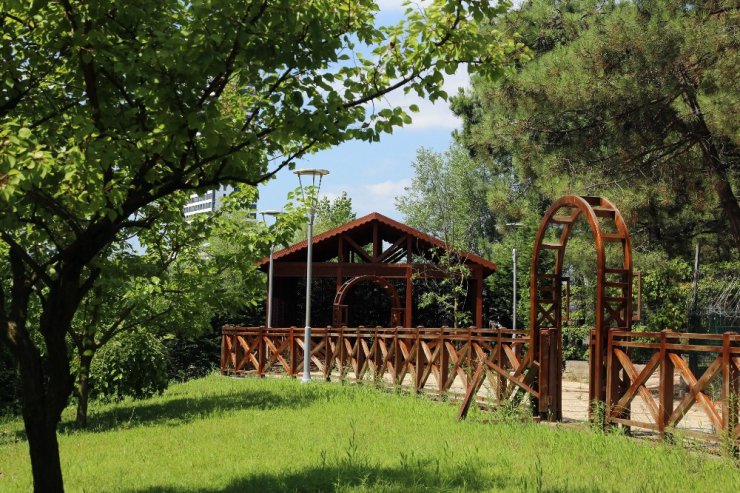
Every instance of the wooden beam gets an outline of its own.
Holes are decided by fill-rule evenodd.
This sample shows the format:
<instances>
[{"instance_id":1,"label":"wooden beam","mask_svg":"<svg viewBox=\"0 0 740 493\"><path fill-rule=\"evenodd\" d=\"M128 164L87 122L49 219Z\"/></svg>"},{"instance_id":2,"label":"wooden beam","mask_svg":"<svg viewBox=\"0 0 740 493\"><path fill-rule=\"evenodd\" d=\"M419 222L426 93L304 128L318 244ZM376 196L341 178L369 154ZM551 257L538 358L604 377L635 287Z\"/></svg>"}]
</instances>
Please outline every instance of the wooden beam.
<instances>
[{"instance_id":1,"label":"wooden beam","mask_svg":"<svg viewBox=\"0 0 740 493\"><path fill-rule=\"evenodd\" d=\"M374 262L370 255L366 254L368 253L350 237L345 235L343 237L347 244L352 248L353 252L363 258L366 262L370 263Z\"/></svg>"},{"instance_id":2,"label":"wooden beam","mask_svg":"<svg viewBox=\"0 0 740 493\"><path fill-rule=\"evenodd\" d=\"M404 323L405 327L413 327L412 306L413 299L412 296L413 285L412 278L413 273L411 267L407 265L406 269L405 278L406 282L405 303Z\"/></svg>"},{"instance_id":3,"label":"wooden beam","mask_svg":"<svg viewBox=\"0 0 740 493\"><path fill-rule=\"evenodd\" d=\"M377 262L381 254L381 246L382 246L379 234L378 226L378 222L373 222L373 255L372 253L373 262Z\"/></svg>"},{"instance_id":4,"label":"wooden beam","mask_svg":"<svg viewBox=\"0 0 740 493\"><path fill-rule=\"evenodd\" d=\"M475 303L475 323L476 327L481 328L483 327L483 281L482 277L474 279L476 288Z\"/></svg>"},{"instance_id":5,"label":"wooden beam","mask_svg":"<svg viewBox=\"0 0 740 493\"><path fill-rule=\"evenodd\" d=\"M314 262L313 267L313 276L334 278L340 268L344 278L365 275L375 275L388 278L405 279L407 269L411 268L413 273L417 273L429 278L444 278L444 273L433 266L422 264L412 264L362 263ZM274 267L274 278L300 278L305 276L306 267L305 262L275 262Z\"/></svg>"}]
</instances>

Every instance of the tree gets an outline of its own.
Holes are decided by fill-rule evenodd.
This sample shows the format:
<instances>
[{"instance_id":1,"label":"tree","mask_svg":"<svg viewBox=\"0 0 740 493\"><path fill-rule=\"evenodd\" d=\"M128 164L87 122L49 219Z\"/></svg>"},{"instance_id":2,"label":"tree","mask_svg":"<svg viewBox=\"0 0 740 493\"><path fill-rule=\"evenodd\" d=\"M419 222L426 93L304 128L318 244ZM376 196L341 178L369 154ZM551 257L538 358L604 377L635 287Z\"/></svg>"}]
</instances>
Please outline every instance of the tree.
<instances>
[{"instance_id":1,"label":"tree","mask_svg":"<svg viewBox=\"0 0 740 493\"><path fill-rule=\"evenodd\" d=\"M209 328L212 317L233 314L255 300L255 294L263 288L262 276L254 265L265 253L271 241L281 241L280 237L274 237L275 229L265 230L259 222L248 216L245 209L256 201L256 189L243 188L225 199L221 208L210 215L195 215L186 221L181 212L185 199L169 201L170 209L151 229L141 232L137 239L142 252L135 252L128 241L111 245L113 251L98 264L102 274L83 300L72 324L70 335L77 351L75 366L76 370L77 426L86 427L88 402L91 391L90 372L96 352L121 333L143 331L159 336L173 334L179 337L196 335ZM284 227L280 231L283 238L292 232L291 221L281 221Z\"/></svg>"},{"instance_id":2,"label":"tree","mask_svg":"<svg viewBox=\"0 0 740 493\"><path fill-rule=\"evenodd\" d=\"M396 206L408 224L443 240L446 248L432 259L419 259L420 262L433 261L444 275L438 279L422 279L426 285L419 302L421 308L436 307L442 316L449 316L453 327L462 327L472 322L471 314L465 310L465 302L468 297L468 279L471 271L465 264L465 250L482 253L488 250L490 243L496 236L496 219L487 203L487 191L495 179L488 168L470 158L465 149L458 145L454 145L444 153L438 153L422 148L418 149L416 161L412 163L414 175L410 186L405 188L405 193L396 199Z\"/></svg>"},{"instance_id":3,"label":"tree","mask_svg":"<svg viewBox=\"0 0 740 493\"><path fill-rule=\"evenodd\" d=\"M356 219L356 213L353 209L352 200L345 191L340 196L336 197L332 200L325 196L315 202L315 220L313 232L317 235L343 225L346 223ZM295 231L293 242L297 243L306 239L307 235L307 225L303 219L301 226ZM297 197L301 195L293 191L292 197ZM302 204L307 208L308 204Z\"/></svg>"},{"instance_id":4,"label":"tree","mask_svg":"<svg viewBox=\"0 0 740 493\"><path fill-rule=\"evenodd\" d=\"M597 0L530 1L495 22L505 32L518 32L535 57L497 82L475 77L473 92L455 100L454 108L464 118L465 127L459 138L481 158L510 159L518 181L550 200L566 193L613 196L619 203L633 232L644 240L640 242L663 246L670 254L691 255L689 238L698 237L714 246L717 256L725 258L733 247L740 248L740 210L737 199L739 160L738 104L736 5L720 0L689 2L677 0L644 0L621 2Z\"/></svg>"},{"instance_id":5,"label":"tree","mask_svg":"<svg viewBox=\"0 0 740 493\"><path fill-rule=\"evenodd\" d=\"M354 220L357 216L353 209L352 200L345 191L341 195L331 200L327 197L324 197L318 201L316 208L316 217L315 234L319 234L343 225L348 222Z\"/></svg>"},{"instance_id":6,"label":"tree","mask_svg":"<svg viewBox=\"0 0 740 493\"><path fill-rule=\"evenodd\" d=\"M486 166L471 158L463 147L453 144L451 148L443 153L437 153L425 148L418 149L416 160L412 164L414 175L410 186L405 188L405 193L396 199L396 206L408 224L416 228L438 237L448 244L460 249L482 252L490 241L496 238L496 218L488 204L487 195L489 188L493 186L495 177Z\"/></svg>"},{"instance_id":7,"label":"tree","mask_svg":"<svg viewBox=\"0 0 740 493\"><path fill-rule=\"evenodd\" d=\"M400 87L435 100L446 96L441 87L444 72L454 73L460 61L468 61L471 70L494 74L517 46L480 34L474 21L498 14L507 6L489 7L486 1L436 1L424 8L408 8L405 19L393 26L375 27L376 3L364 0L337 3L327 0L308 2L143 0L132 4L67 0L56 2L3 2L0 12L3 88L0 94L0 234L6 261L0 267L0 341L9 347L20 369L24 419L36 490L50 492L64 490L55 429L74 386L65 342L80 304L103 273L110 245L151 228L163 212L163 200L178 191L199 192L221 184L257 185L308 153L352 139L378 140L381 134L411 121L403 107L373 111L365 105Z\"/></svg>"}]
</instances>

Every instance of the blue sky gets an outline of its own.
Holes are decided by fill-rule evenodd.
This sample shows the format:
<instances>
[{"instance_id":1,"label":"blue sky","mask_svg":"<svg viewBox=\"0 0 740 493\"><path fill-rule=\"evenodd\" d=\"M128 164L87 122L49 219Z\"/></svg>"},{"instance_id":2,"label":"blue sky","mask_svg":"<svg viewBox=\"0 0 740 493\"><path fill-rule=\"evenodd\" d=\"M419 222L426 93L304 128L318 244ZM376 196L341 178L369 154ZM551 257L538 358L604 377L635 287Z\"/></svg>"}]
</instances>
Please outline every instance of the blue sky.
<instances>
[{"instance_id":1,"label":"blue sky","mask_svg":"<svg viewBox=\"0 0 740 493\"><path fill-rule=\"evenodd\" d=\"M460 126L460 122L452 113L447 102L439 101L434 104L421 100L414 95L405 95L400 91L387 98L386 105L403 105L418 104L420 111L412 115L413 123L381 137L378 143L348 142L331 149L313 154L297 162L296 168L312 167L329 169L330 174L324 178L320 195L332 198L346 192L351 197L355 211L360 216L372 212L378 212L400 220L402 216L395 208L395 197L402 194L410 182L413 172L411 164L419 147L425 147L440 151L445 150L452 142L451 132ZM260 196L258 209L282 209L287 201L287 193L298 186L297 177L289 170L285 169L280 172L275 179L259 187ZM398 21L403 13L402 0L380 0L381 12L377 19L382 25ZM459 87L466 87L470 81L466 70L463 66L456 74L446 77L445 88L450 95L455 94Z\"/></svg>"}]
</instances>

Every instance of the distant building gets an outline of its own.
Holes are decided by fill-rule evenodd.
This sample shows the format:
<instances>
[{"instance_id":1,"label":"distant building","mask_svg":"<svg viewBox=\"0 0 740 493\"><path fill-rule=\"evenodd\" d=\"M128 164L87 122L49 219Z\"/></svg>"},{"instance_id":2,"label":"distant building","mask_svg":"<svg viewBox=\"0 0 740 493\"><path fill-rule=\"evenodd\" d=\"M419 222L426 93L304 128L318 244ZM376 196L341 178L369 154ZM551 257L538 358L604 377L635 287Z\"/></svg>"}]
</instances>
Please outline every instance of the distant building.
<instances>
[{"instance_id":1,"label":"distant building","mask_svg":"<svg viewBox=\"0 0 740 493\"><path fill-rule=\"evenodd\" d=\"M230 193L234 189L228 188L226 185L214 190L210 190L200 195L196 194L192 194L189 200L183 209L184 216L189 217L198 214L215 212L220 206L222 198Z\"/></svg>"}]
</instances>

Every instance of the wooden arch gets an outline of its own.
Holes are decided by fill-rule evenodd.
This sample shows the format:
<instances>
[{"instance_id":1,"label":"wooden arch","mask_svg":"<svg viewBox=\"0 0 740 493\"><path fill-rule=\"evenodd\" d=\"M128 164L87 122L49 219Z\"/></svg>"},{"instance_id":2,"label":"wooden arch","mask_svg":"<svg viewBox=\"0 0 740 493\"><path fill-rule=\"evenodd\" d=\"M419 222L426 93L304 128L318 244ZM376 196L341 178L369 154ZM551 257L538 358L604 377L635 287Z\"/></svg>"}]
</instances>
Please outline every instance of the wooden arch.
<instances>
[{"instance_id":1,"label":"wooden arch","mask_svg":"<svg viewBox=\"0 0 740 493\"><path fill-rule=\"evenodd\" d=\"M584 216L593 234L596 252L597 268L595 326L590 364L589 402L605 400L606 386L606 363L605 359L609 329L631 330L632 318L632 288L633 278L630 236L624 220L616 207L605 198L588 196L564 196L556 201L545 213L536 236L531 263L530 290L530 332L532 339L530 356L538 368L538 377L535 387L540 393L538 408L541 415L560 420L562 416L561 399L562 346L562 275L565 250L573 225L580 215ZM548 272L543 273L543 253L554 252L554 264L546 263L550 268ZM622 248L610 249L608 259L606 244L616 243ZM552 229L562 228L559 234L548 234ZM614 250L621 252L615 256Z\"/></svg>"},{"instance_id":2,"label":"wooden arch","mask_svg":"<svg viewBox=\"0 0 740 493\"><path fill-rule=\"evenodd\" d=\"M393 327L402 325L402 316L404 311L401 305L400 298L396 289L388 280L382 277L374 275L360 275L352 278L345 282L337 291L333 305L333 326L343 326L348 324L348 307L344 302L348 293L357 285L365 281L370 281L375 283L385 290L391 301L390 327Z\"/></svg>"}]
</instances>

